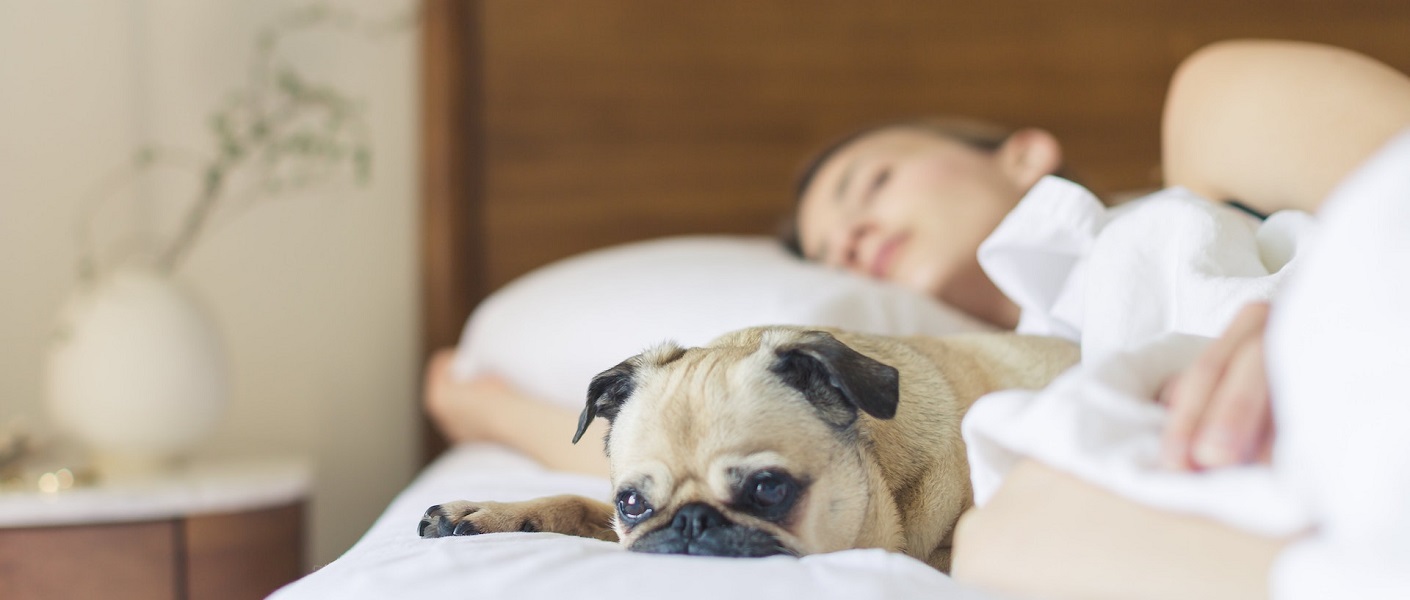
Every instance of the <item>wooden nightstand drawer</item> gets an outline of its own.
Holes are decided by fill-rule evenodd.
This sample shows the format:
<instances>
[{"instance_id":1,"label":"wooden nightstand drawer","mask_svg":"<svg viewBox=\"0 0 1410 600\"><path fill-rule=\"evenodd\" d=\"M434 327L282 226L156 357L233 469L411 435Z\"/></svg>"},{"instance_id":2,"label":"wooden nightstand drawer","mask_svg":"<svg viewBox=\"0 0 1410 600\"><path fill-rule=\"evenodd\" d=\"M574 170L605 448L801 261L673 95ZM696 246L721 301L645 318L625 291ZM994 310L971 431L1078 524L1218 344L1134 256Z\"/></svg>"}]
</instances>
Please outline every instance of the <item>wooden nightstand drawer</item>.
<instances>
[{"instance_id":1,"label":"wooden nightstand drawer","mask_svg":"<svg viewBox=\"0 0 1410 600\"><path fill-rule=\"evenodd\" d=\"M92 485L75 487L58 493L14 490L0 493L0 600L41 599L156 599L202 600L261 598L304 573L304 509L311 479L311 465L299 458L194 461L165 471L104 477Z\"/></svg>"},{"instance_id":2,"label":"wooden nightstand drawer","mask_svg":"<svg viewBox=\"0 0 1410 600\"><path fill-rule=\"evenodd\" d=\"M303 550L303 502L271 508L237 513L200 515L178 519L133 523L0 529L0 597L8 600L33 599L181 599L200 600L262 598L302 574Z\"/></svg>"},{"instance_id":3,"label":"wooden nightstand drawer","mask_svg":"<svg viewBox=\"0 0 1410 600\"><path fill-rule=\"evenodd\" d=\"M15 529L0 529L0 598L65 598L156 599L177 598L177 521Z\"/></svg>"},{"instance_id":4,"label":"wooden nightstand drawer","mask_svg":"<svg viewBox=\"0 0 1410 600\"><path fill-rule=\"evenodd\" d=\"M293 505L266 510L236 514L208 515L189 518L185 522L186 576L190 600L263 598L279 587L303 575L303 502Z\"/></svg>"}]
</instances>

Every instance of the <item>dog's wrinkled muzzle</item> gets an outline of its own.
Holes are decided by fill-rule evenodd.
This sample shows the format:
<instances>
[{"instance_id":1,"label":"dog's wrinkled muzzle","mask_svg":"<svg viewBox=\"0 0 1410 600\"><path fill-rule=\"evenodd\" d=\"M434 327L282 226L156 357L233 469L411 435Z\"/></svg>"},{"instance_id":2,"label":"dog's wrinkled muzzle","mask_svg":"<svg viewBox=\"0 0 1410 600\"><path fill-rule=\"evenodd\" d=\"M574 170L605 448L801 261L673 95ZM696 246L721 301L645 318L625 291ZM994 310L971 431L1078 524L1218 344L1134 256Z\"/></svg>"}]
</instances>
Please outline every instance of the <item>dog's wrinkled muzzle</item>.
<instances>
[{"instance_id":1,"label":"dog's wrinkled muzzle","mask_svg":"<svg viewBox=\"0 0 1410 600\"><path fill-rule=\"evenodd\" d=\"M629 547L630 551L653 553L730 557L763 557L783 554L788 555L795 554L771 534L761 530L736 524L713 507L703 503L693 503L681 507L667 525L643 535Z\"/></svg>"}]
</instances>

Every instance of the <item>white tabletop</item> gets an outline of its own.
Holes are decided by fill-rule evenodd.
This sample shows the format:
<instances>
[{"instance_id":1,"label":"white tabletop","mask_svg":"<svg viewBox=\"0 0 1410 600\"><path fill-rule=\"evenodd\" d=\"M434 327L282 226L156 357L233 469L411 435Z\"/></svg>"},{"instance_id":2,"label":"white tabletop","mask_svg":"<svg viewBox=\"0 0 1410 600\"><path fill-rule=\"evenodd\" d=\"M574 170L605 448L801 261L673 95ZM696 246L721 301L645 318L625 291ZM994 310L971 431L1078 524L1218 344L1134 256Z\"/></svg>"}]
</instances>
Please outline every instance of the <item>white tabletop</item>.
<instances>
[{"instance_id":1,"label":"white tabletop","mask_svg":"<svg viewBox=\"0 0 1410 600\"><path fill-rule=\"evenodd\" d=\"M161 474L100 480L97 484L54 493L34 491L0 492L0 528L72 525L158 520L213 513L241 512L283 505L306 498L311 484L312 464L304 458L204 461L173 469Z\"/></svg>"}]
</instances>

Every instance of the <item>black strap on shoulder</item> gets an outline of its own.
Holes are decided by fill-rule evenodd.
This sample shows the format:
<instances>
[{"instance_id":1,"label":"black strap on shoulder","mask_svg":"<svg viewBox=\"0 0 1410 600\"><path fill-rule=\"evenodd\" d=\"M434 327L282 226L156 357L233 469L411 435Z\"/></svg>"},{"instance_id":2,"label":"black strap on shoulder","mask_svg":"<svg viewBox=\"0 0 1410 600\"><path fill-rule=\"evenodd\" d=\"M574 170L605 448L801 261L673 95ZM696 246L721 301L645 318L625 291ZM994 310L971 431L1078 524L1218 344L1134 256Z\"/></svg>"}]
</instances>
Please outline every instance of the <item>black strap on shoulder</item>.
<instances>
[{"instance_id":1,"label":"black strap on shoulder","mask_svg":"<svg viewBox=\"0 0 1410 600\"><path fill-rule=\"evenodd\" d=\"M1223 203L1233 208L1248 214L1262 221L1267 219L1268 215L1264 214L1249 206L1237 200L1227 200Z\"/></svg>"}]
</instances>

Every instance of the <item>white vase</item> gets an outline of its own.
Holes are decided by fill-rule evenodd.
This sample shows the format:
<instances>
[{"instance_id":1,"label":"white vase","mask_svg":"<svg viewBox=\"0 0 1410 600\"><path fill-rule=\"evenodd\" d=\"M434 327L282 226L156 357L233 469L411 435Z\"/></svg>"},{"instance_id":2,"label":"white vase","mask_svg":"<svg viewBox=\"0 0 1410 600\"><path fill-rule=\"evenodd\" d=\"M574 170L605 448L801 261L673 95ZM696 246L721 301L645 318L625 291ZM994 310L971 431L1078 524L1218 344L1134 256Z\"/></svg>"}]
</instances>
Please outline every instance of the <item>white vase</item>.
<instances>
[{"instance_id":1,"label":"white vase","mask_svg":"<svg viewBox=\"0 0 1410 600\"><path fill-rule=\"evenodd\" d=\"M123 269L75 293L62 311L46 365L49 409L58 426L89 445L96 465L107 473L159 470L176 462L216 426L228 402L227 363L216 327L192 296L171 278L149 270Z\"/></svg>"}]
</instances>

